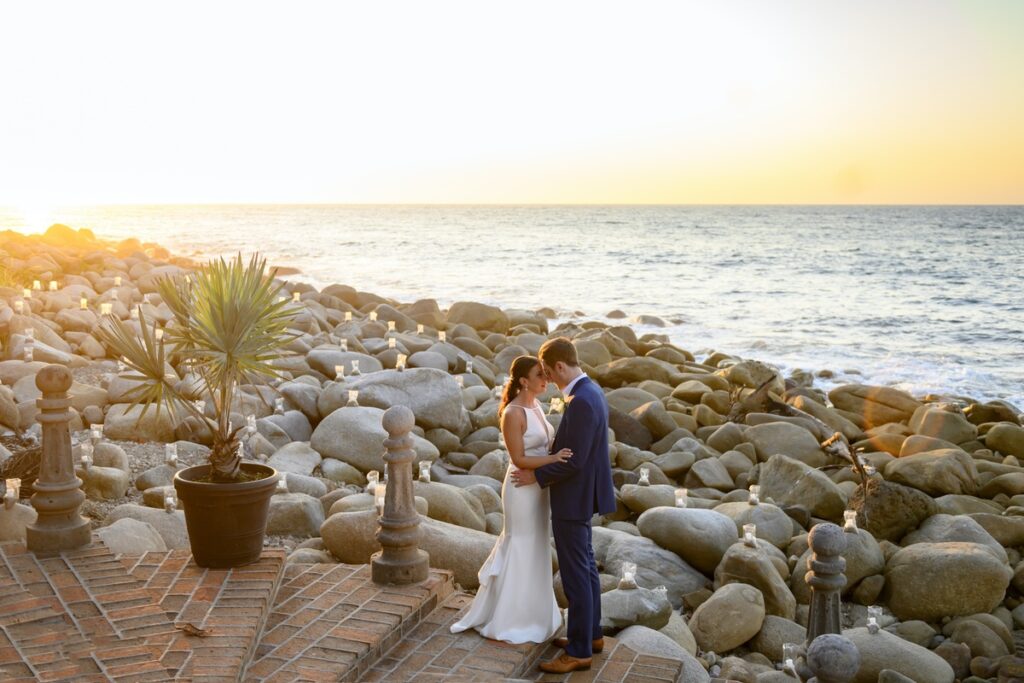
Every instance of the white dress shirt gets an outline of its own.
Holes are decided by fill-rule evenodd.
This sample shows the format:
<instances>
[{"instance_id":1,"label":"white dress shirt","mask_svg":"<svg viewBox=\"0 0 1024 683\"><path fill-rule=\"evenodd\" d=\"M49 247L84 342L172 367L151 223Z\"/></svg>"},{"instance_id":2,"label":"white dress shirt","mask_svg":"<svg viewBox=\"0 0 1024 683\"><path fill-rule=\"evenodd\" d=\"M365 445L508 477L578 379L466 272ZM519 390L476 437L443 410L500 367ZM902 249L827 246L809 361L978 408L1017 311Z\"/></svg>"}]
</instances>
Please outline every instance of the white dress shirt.
<instances>
[{"instance_id":1,"label":"white dress shirt","mask_svg":"<svg viewBox=\"0 0 1024 683\"><path fill-rule=\"evenodd\" d=\"M563 396L569 396L572 390L577 383L584 377L586 377L586 373L582 373L569 382L563 390L562 389Z\"/></svg>"}]
</instances>

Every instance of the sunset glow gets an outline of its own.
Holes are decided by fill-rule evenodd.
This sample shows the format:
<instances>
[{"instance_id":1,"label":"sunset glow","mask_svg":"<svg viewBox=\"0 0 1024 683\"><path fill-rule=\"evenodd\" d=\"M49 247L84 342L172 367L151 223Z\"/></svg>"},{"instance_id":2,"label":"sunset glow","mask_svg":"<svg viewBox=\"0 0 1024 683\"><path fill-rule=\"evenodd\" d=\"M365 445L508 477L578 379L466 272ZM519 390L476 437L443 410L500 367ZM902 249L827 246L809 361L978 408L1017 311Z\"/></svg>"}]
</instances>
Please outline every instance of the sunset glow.
<instances>
[{"instance_id":1,"label":"sunset glow","mask_svg":"<svg viewBox=\"0 0 1024 683\"><path fill-rule=\"evenodd\" d=\"M49 206L91 203L324 202L339 203L1024 203L1024 41L1024 3L925 2L527 3L422 3L180 4L165 13L146 3L16 3L0 9L0 150L0 205L18 207L40 221Z\"/></svg>"}]
</instances>

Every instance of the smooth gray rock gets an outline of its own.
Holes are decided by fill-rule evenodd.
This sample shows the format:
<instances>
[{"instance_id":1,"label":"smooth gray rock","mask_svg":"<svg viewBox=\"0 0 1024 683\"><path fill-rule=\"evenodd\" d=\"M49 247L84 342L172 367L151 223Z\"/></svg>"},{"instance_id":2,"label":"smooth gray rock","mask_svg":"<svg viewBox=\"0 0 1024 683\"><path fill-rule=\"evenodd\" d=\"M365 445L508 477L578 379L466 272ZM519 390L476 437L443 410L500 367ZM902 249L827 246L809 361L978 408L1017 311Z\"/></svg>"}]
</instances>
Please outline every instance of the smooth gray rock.
<instances>
[{"instance_id":1,"label":"smooth gray rock","mask_svg":"<svg viewBox=\"0 0 1024 683\"><path fill-rule=\"evenodd\" d=\"M154 526L149 523L130 518L122 518L109 525L96 530L96 534L104 544L116 555L141 556L148 552L164 552L168 549L163 539Z\"/></svg>"}]
</instances>

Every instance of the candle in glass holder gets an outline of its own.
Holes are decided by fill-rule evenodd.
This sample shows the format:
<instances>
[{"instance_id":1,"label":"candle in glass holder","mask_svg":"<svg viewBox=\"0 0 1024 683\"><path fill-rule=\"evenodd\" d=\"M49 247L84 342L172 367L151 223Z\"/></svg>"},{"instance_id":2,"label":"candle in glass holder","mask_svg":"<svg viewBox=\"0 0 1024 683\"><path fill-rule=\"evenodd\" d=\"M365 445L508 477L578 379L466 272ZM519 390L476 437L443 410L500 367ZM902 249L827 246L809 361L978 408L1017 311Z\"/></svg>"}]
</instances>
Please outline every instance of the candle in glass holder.
<instances>
[{"instance_id":1,"label":"candle in glass holder","mask_svg":"<svg viewBox=\"0 0 1024 683\"><path fill-rule=\"evenodd\" d=\"M369 315L369 320L372 321L377 321L378 317L378 315L376 311L371 311Z\"/></svg>"},{"instance_id":2,"label":"candle in glass holder","mask_svg":"<svg viewBox=\"0 0 1024 683\"><path fill-rule=\"evenodd\" d=\"M783 655L783 670L796 674L796 662L798 647L799 647L797 643L784 643L782 647Z\"/></svg>"},{"instance_id":3,"label":"candle in glass holder","mask_svg":"<svg viewBox=\"0 0 1024 683\"><path fill-rule=\"evenodd\" d=\"M867 610L868 614L867 621L867 628L870 634L876 634L880 628L879 620L882 615L882 607L875 605L870 605Z\"/></svg>"},{"instance_id":4,"label":"candle in glass holder","mask_svg":"<svg viewBox=\"0 0 1024 683\"><path fill-rule=\"evenodd\" d=\"M422 323L418 323L416 328L417 334L422 335L424 332L425 327Z\"/></svg>"},{"instance_id":5,"label":"candle in glass holder","mask_svg":"<svg viewBox=\"0 0 1024 683\"><path fill-rule=\"evenodd\" d=\"M676 488L675 491L675 506L679 508L686 508L688 505L688 488Z\"/></svg>"},{"instance_id":6,"label":"candle in glass holder","mask_svg":"<svg viewBox=\"0 0 1024 683\"><path fill-rule=\"evenodd\" d=\"M649 467L645 466L641 466L639 470L639 476L638 485L642 486L646 486L650 485L650 471Z\"/></svg>"},{"instance_id":7,"label":"candle in glass holder","mask_svg":"<svg viewBox=\"0 0 1024 683\"><path fill-rule=\"evenodd\" d=\"M100 311L101 315L112 315L112 303L108 302L104 302L106 303L101 303L100 307Z\"/></svg>"},{"instance_id":8,"label":"candle in glass holder","mask_svg":"<svg viewBox=\"0 0 1024 683\"><path fill-rule=\"evenodd\" d=\"M23 300L19 299L14 302L14 309L15 313L19 314L23 314L25 305Z\"/></svg>"},{"instance_id":9,"label":"candle in glass holder","mask_svg":"<svg viewBox=\"0 0 1024 683\"><path fill-rule=\"evenodd\" d=\"M292 301L296 303L299 303L301 298L301 293L299 292L293 292L292 295Z\"/></svg>"},{"instance_id":10,"label":"candle in glass holder","mask_svg":"<svg viewBox=\"0 0 1024 683\"><path fill-rule=\"evenodd\" d=\"M122 285L122 276L115 276L114 279L114 286L117 287L121 287Z\"/></svg>"},{"instance_id":11,"label":"candle in glass holder","mask_svg":"<svg viewBox=\"0 0 1024 683\"><path fill-rule=\"evenodd\" d=\"M194 404L197 410L201 414L205 414L206 400L197 400Z\"/></svg>"},{"instance_id":12,"label":"candle in glass holder","mask_svg":"<svg viewBox=\"0 0 1024 683\"><path fill-rule=\"evenodd\" d=\"M28 299L32 298L32 290L29 288L23 288L23 298Z\"/></svg>"},{"instance_id":13,"label":"candle in glass holder","mask_svg":"<svg viewBox=\"0 0 1024 683\"><path fill-rule=\"evenodd\" d=\"M246 430L250 436L256 433L257 429L256 422L256 417L253 413L246 416Z\"/></svg>"},{"instance_id":14,"label":"candle in glass holder","mask_svg":"<svg viewBox=\"0 0 1024 683\"><path fill-rule=\"evenodd\" d=\"M80 458L81 466L83 470L88 470L91 465L93 461L91 455L83 453Z\"/></svg>"},{"instance_id":15,"label":"candle in glass holder","mask_svg":"<svg viewBox=\"0 0 1024 683\"><path fill-rule=\"evenodd\" d=\"M97 441L102 439L104 425L100 423L98 424L90 424L90 438Z\"/></svg>"},{"instance_id":16,"label":"candle in glass holder","mask_svg":"<svg viewBox=\"0 0 1024 683\"><path fill-rule=\"evenodd\" d=\"M345 373L345 369L344 365L334 365L335 377L336 380L343 380Z\"/></svg>"},{"instance_id":17,"label":"candle in glass holder","mask_svg":"<svg viewBox=\"0 0 1024 683\"><path fill-rule=\"evenodd\" d=\"M20 495L21 478L9 478L4 480L5 487L4 498L4 504L5 508L10 509L18 502Z\"/></svg>"},{"instance_id":18,"label":"candle in glass holder","mask_svg":"<svg viewBox=\"0 0 1024 683\"><path fill-rule=\"evenodd\" d=\"M49 283L49 290L52 291L58 291L59 287L58 282L55 280L51 280Z\"/></svg>"},{"instance_id":19,"label":"candle in glass holder","mask_svg":"<svg viewBox=\"0 0 1024 683\"><path fill-rule=\"evenodd\" d=\"M358 407L358 401L359 391L356 389L349 389L348 392L348 399L347 406L352 407Z\"/></svg>"},{"instance_id":20,"label":"candle in glass holder","mask_svg":"<svg viewBox=\"0 0 1024 683\"><path fill-rule=\"evenodd\" d=\"M178 462L178 450L177 443L167 443L165 446L165 464L166 464L172 467L176 467Z\"/></svg>"},{"instance_id":21,"label":"candle in glass holder","mask_svg":"<svg viewBox=\"0 0 1024 683\"><path fill-rule=\"evenodd\" d=\"M351 375L355 376L361 374L360 367L360 361L357 359L351 361Z\"/></svg>"},{"instance_id":22,"label":"candle in glass holder","mask_svg":"<svg viewBox=\"0 0 1024 683\"><path fill-rule=\"evenodd\" d=\"M24 360L27 362L34 362L34 346L29 339L24 346Z\"/></svg>"},{"instance_id":23,"label":"candle in glass holder","mask_svg":"<svg viewBox=\"0 0 1024 683\"><path fill-rule=\"evenodd\" d=\"M138 320L140 316L140 306L133 306L130 311L130 318L133 320Z\"/></svg>"},{"instance_id":24,"label":"candle in glass holder","mask_svg":"<svg viewBox=\"0 0 1024 683\"><path fill-rule=\"evenodd\" d=\"M275 414L279 415L284 413L284 398L279 397L274 400L274 408Z\"/></svg>"},{"instance_id":25,"label":"candle in glass holder","mask_svg":"<svg viewBox=\"0 0 1024 683\"><path fill-rule=\"evenodd\" d=\"M444 331L439 331L438 336L439 341L442 342L446 342L446 332Z\"/></svg>"},{"instance_id":26,"label":"candle in glass holder","mask_svg":"<svg viewBox=\"0 0 1024 683\"><path fill-rule=\"evenodd\" d=\"M877 468L872 465L868 464L864 466L865 475L872 476L877 473Z\"/></svg>"},{"instance_id":27,"label":"candle in glass holder","mask_svg":"<svg viewBox=\"0 0 1024 683\"><path fill-rule=\"evenodd\" d=\"M351 311L346 311L344 314L344 319L347 323L347 321L352 321L353 317L353 315Z\"/></svg>"},{"instance_id":28,"label":"candle in glass holder","mask_svg":"<svg viewBox=\"0 0 1024 683\"><path fill-rule=\"evenodd\" d=\"M287 472L282 472L277 484L276 488L276 492L283 493L288 493L287 476Z\"/></svg>"},{"instance_id":29,"label":"candle in glass holder","mask_svg":"<svg viewBox=\"0 0 1024 683\"><path fill-rule=\"evenodd\" d=\"M349 344L347 339L343 338L340 341L340 346L342 351L347 352L349 349Z\"/></svg>"},{"instance_id":30,"label":"candle in glass holder","mask_svg":"<svg viewBox=\"0 0 1024 683\"><path fill-rule=\"evenodd\" d=\"M165 494L164 499L164 506L165 512L170 513L176 512L177 504L177 497L173 491L170 491Z\"/></svg>"},{"instance_id":31,"label":"candle in glass holder","mask_svg":"<svg viewBox=\"0 0 1024 683\"><path fill-rule=\"evenodd\" d=\"M24 333L28 340L34 340L35 334L34 327L28 327L24 329Z\"/></svg>"},{"instance_id":32,"label":"candle in glass holder","mask_svg":"<svg viewBox=\"0 0 1024 683\"><path fill-rule=\"evenodd\" d=\"M396 322L392 320L388 321L387 322L387 327L389 332L395 332L396 330Z\"/></svg>"},{"instance_id":33,"label":"candle in glass holder","mask_svg":"<svg viewBox=\"0 0 1024 683\"><path fill-rule=\"evenodd\" d=\"M455 377L455 380L457 384L460 389L464 388L465 384L465 380L463 376L459 375Z\"/></svg>"},{"instance_id":34,"label":"candle in glass holder","mask_svg":"<svg viewBox=\"0 0 1024 683\"><path fill-rule=\"evenodd\" d=\"M367 473L367 481L366 492L373 494L379 482L379 478L380 474L379 471L372 470Z\"/></svg>"},{"instance_id":35,"label":"candle in glass holder","mask_svg":"<svg viewBox=\"0 0 1024 683\"><path fill-rule=\"evenodd\" d=\"M383 516L386 500L386 493L387 487L385 483L381 483L376 486L374 493L376 508L379 516Z\"/></svg>"},{"instance_id":36,"label":"candle in glass holder","mask_svg":"<svg viewBox=\"0 0 1024 683\"><path fill-rule=\"evenodd\" d=\"M396 367L397 371L402 371L406 368L407 362L407 354L397 354Z\"/></svg>"},{"instance_id":37,"label":"candle in glass holder","mask_svg":"<svg viewBox=\"0 0 1024 683\"><path fill-rule=\"evenodd\" d=\"M88 301L87 297L81 295L80 300L80 310L87 310L88 308Z\"/></svg>"},{"instance_id":38,"label":"candle in glass holder","mask_svg":"<svg viewBox=\"0 0 1024 683\"><path fill-rule=\"evenodd\" d=\"M760 501L759 499L760 487L757 485L751 485L748 490L748 503L751 505L758 505Z\"/></svg>"},{"instance_id":39,"label":"candle in glass holder","mask_svg":"<svg viewBox=\"0 0 1024 683\"><path fill-rule=\"evenodd\" d=\"M33 284L32 289L33 289L37 291L41 291L42 287L41 282L40 280L33 280Z\"/></svg>"},{"instance_id":40,"label":"candle in glass holder","mask_svg":"<svg viewBox=\"0 0 1024 683\"><path fill-rule=\"evenodd\" d=\"M473 371L474 365L472 360L467 360L466 363L466 368L465 372L468 373L473 373Z\"/></svg>"},{"instance_id":41,"label":"candle in glass holder","mask_svg":"<svg viewBox=\"0 0 1024 683\"><path fill-rule=\"evenodd\" d=\"M849 532L857 532L858 529L857 524L857 512L853 510L845 510L843 514L844 516L844 531Z\"/></svg>"},{"instance_id":42,"label":"candle in glass holder","mask_svg":"<svg viewBox=\"0 0 1024 683\"><path fill-rule=\"evenodd\" d=\"M622 576L619 584L620 588L636 588L636 579L637 567L634 562L622 562Z\"/></svg>"},{"instance_id":43,"label":"candle in glass holder","mask_svg":"<svg viewBox=\"0 0 1024 683\"><path fill-rule=\"evenodd\" d=\"M419 480L423 482L431 482L431 475L430 471L431 463L430 461L421 461L419 464Z\"/></svg>"},{"instance_id":44,"label":"candle in glass holder","mask_svg":"<svg viewBox=\"0 0 1024 683\"><path fill-rule=\"evenodd\" d=\"M162 341L164 334L164 329L160 328L156 328L155 331L155 339L158 341Z\"/></svg>"},{"instance_id":45,"label":"candle in glass holder","mask_svg":"<svg viewBox=\"0 0 1024 683\"><path fill-rule=\"evenodd\" d=\"M756 546L756 524L744 524L742 528L743 532L743 542L749 546Z\"/></svg>"},{"instance_id":46,"label":"candle in glass holder","mask_svg":"<svg viewBox=\"0 0 1024 683\"><path fill-rule=\"evenodd\" d=\"M387 340L387 345L388 349L396 349L397 345L397 339L393 337L389 337Z\"/></svg>"}]
</instances>

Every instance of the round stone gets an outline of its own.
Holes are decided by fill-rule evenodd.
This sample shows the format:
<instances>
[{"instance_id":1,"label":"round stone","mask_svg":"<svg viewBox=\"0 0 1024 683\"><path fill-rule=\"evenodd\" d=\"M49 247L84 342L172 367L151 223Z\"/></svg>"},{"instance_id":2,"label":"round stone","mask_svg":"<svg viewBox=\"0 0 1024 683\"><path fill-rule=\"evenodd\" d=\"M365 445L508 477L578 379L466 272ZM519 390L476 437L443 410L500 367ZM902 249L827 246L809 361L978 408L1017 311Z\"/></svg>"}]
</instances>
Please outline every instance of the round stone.
<instances>
[{"instance_id":1,"label":"round stone","mask_svg":"<svg viewBox=\"0 0 1024 683\"><path fill-rule=\"evenodd\" d=\"M830 523L822 523L814 526L811 530L808 539L809 544L815 554L822 556L840 556L846 548L847 540L844 530L837 525Z\"/></svg>"},{"instance_id":2,"label":"round stone","mask_svg":"<svg viewBox=\"0 0 1024 683\"><path fill-rule=\"evenodd\" d=\"M386 410L382 419L382 425L392 438L411 431L415 424L415 417L412 411L408 407L400 405L395 405Z\"/></svg>"},{"instance_id":3,"label":"round stone","mask_svg":"<svg viewBox=\"0 0 1024 683\"><path fill-rule=\"evenodd\" d=\"M68 391L72 384L73 378L70 371L67 367L60 365L52 364L45 367L36 374L36 385L43 394L63 393Z\"/></svg>"},{"instance_id":4,"label":"round stone","mask_svg":"<svg viewBox=\"0 0 1024 683\"><path fill-rule=\"evenodd\" d=\"M824 634L814 639L807 650L807 657L808 665L820 680L851 680L860 667L860 654L856 646L849 640L842 636L834 634Z\"/></svg>"}]
</instances>

